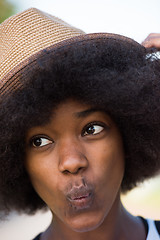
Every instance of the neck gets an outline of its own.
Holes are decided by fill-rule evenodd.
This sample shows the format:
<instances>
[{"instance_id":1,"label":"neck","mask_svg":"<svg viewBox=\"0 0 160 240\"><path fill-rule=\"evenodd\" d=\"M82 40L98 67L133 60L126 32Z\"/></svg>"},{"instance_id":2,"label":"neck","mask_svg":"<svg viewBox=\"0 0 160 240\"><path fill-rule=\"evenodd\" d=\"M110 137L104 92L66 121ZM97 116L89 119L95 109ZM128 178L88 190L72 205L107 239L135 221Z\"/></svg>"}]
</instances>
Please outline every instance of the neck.
<instances>
[{"instance_id":1,"label":"neck","mask_svg":"<svg viewBox=\"0 0 160 240\"><path fill-rule=\"evenodd\" d=\"M142 224L140 219L129 214L124 208L121 203L120 199L119 198L115 201L114 205L108 214L105 218L103 222L100 226L93 230L88 232L76 232L71 229L58 219L54 217L48 229L42 235L41 240L75 240L95 240L99 239L104 240L139 240L145 240L146 236L143 224Z\"/></svg>"}]
</instances>

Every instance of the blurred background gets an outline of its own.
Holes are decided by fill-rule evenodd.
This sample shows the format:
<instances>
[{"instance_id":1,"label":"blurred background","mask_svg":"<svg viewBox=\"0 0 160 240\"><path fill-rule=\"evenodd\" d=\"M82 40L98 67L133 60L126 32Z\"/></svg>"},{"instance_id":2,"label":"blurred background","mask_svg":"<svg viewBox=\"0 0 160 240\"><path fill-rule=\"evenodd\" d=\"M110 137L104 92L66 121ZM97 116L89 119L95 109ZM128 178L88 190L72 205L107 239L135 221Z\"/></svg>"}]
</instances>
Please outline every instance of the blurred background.
<instances>
[{"instance_id":1,"label":"blurred background","mask_svg":"<svg viewBox=\"0 0 160 240\"><path fill-rule=\"evenodd\" d=\"M31 7L35 7L61 18L72 25L83 30L87 33L100 32L108 32L121 34L132 38L140 43L146 38L149 33L154 32L160 32L160 0L132 0L83 0L79 1L73 0L24 0L26 1L18 0L0 0L0 23L10 16ZM129 193L122 195L122 201L128 210L135 215L140 215L149 218L160 219L160 176L159 176L145 182ZM34 216L20 215L14 212L12 212L6 221L0 222L0 239L7 240L30 240L38 233L46 228L50 221L51 216L50 212L44 213L39 212Z\"/></svg>"}]
</instances>

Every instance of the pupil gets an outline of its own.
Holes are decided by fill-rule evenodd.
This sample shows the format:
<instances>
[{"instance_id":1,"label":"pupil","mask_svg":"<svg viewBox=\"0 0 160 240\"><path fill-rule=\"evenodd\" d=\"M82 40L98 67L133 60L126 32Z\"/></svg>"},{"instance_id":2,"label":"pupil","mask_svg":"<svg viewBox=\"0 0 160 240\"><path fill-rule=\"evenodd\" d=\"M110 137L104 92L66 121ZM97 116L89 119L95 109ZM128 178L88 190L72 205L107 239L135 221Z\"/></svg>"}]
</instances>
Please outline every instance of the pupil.
<instances>
[{"instance_id":1,"label":"pupil","mask_svg":"<svg viewBox=\"0 0 160 240\"><path fill-rule=\"evenodd\" d=\"M90 126L87 131L89 135L90 134L92 134L96 131L95 130L94 126Z\"/></svg>"},{"instance_id":2,"label":"pupil","mask_svg":"<svg viewBox=\"0 0 160 240\"><path fill-rule=\"evenodd\" d=\"M35 142L33 142L36 147L40 146L42 143L42 142L41 138L38 138L33 141Z\"/></svg>"}]
</instances>

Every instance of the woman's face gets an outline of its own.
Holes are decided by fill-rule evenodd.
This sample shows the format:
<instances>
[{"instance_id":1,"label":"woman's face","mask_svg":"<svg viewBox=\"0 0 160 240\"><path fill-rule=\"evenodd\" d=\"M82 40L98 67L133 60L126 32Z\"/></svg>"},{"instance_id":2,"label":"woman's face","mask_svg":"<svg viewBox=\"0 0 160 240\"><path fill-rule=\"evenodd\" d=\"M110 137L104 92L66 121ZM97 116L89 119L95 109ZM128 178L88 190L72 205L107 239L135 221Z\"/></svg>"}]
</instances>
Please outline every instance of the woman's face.
<instances>
[{"instance_id":1,"label":"woman's face","mask_svg":"<svg viewBox=\"0 0 160 240\"><path fill-rule=\"evenodd\" d=\"M54 109L53 114L47 125L34 127L28 131L26 139L26 168L32 183L36 191L52 211L54 215L54 221L60 224L67 226L73 230L79 232L84 232L94 229L102 224L107 216L115 207L115 203L119 197L119 191L124 172L124 158L123 145L120 133L112 119L104 112L73 100L68 100Z\"/></svg>"}]
</instances>

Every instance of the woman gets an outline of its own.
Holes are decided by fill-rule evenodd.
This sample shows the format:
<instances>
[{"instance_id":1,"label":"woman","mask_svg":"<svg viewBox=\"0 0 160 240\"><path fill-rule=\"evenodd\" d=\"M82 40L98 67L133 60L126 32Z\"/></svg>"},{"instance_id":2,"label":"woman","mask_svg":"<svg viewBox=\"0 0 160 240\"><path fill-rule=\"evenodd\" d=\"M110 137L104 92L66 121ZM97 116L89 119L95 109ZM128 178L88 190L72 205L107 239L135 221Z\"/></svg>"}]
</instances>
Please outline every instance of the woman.
<instances>
[{"instance_id":1,"label":"woman","mask_svg":"<svg viewBox=\"0 0 160 240\"><path fill-rule=\"evenodd\" d=\"M130 190L145 179L157 174L160 168L160 131L159 126L160 114L159 99L160 85L159 81L160 73L159 61L154 53L132 40L125 37L113 34L86 34L81 31L70 26L61 20L35 9L31 9L12 17L1 24L1 79L0 132L1 140L0 147L1 155L0 159L1 167L0 172L1 210L6 214L12 209L32 214L37 210L49 208L54 216L47 230L35 238L42 240L79 239L132 240L159 239L159 234L154 221L133 216L125 210L120 200L120 192Z\"/></svg>"}]
</instances>

